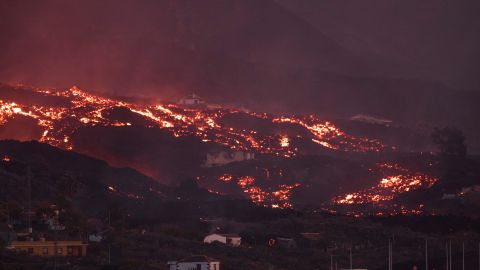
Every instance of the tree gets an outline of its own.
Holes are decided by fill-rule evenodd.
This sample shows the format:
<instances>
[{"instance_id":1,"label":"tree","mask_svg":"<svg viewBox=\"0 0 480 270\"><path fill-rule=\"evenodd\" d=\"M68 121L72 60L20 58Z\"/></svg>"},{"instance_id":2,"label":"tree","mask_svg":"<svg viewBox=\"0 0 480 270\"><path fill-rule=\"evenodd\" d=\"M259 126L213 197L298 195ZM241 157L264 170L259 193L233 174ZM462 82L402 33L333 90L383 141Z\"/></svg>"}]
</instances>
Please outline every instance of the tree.
<instances>
[{"instance_id":1,"label":"tree","mask_svg":"<svg viewBox=\"0 0 480 270\"><path fill-rule=\"evenodd\" d=\"M466 157L467 149L465 142L465 138L462 132L455 128L447 127L442 128L435 128L432 134L432 138L433 142L437 145L440 151L442 157L448 159L463 159Z\"/></svg>"},{"instance_id":2,"label":"tree","mask_svg":"<svg viewBox=\"0 0 480 270\"><path fill-rule=\"evenodd\" d=\"M456 179L457 180L465 176L465 171L467 148L465 142L465 138L462 132L455 128L445 127L443 128L435 128L432 134L433 143L438 146L440 154L440 165L443 171L443 178L448 181Z\"/></svg>"}]
</instances>

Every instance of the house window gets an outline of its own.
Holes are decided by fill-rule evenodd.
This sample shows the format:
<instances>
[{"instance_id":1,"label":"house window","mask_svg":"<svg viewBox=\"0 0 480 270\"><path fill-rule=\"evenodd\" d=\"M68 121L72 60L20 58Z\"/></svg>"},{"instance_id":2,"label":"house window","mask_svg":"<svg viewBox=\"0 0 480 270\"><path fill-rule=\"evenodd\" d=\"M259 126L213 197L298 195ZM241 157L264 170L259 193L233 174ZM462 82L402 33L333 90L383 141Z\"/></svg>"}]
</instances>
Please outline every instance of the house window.
<instances>
[{"instance_id":1,"label":"house window","mask_svg":"<svg viewBox=\"0 0 480 270\"><path fill-rule=\"evenodd\" d=\"M61 248L57 248L57 253L58 255L62 255L63 253L63 248L59 247Z\"/></svg>"},{"instance_id":2,"label":"house window","mask_svg":"<svg viewBox=\"0 0 480 270\"><path fill-rule=\"evenodd\" d=\"M44 255L48 255L48 248L46 247L45 246L42 250L42 254Z\"/></svg>"},{"instance_id":3,"label":"house window","mask_svg":"<svg viewBox=\"0 0 480 270\"><path fill-rule=\"evenodd\" d=\"M215 264L213 264L213 270L217 270L217 265Z\"/></svg>"},{"instance_id":4,"label":"house window","mask_svg":"<svg viewBox=\"0 0 480 270\"><path fill-rule=\"evenodd\" d=\"M68 248L67 246L67 254L69 255L73 255L73 247L69 246Z\"/></svg>"},{"instance_id":5,"label":"house window","mask_svg":"<svg viewBox=\"0 0 480 270\"><path fill-rule=\"evenodd\" d=\"M201 270L202 268L201 269L201 264L197 264L196 266L196 270Z\"/></svg>"},{"instance_id":6,"label":"house window","mask_svg":"<svg viewBox=\"0 0 480 270\"><path fill-rule=\"evenodd\" d=\"M28 254L33 254L34 253L34 249L32 248L28 248Z\"/></svg>"}]
</instances>

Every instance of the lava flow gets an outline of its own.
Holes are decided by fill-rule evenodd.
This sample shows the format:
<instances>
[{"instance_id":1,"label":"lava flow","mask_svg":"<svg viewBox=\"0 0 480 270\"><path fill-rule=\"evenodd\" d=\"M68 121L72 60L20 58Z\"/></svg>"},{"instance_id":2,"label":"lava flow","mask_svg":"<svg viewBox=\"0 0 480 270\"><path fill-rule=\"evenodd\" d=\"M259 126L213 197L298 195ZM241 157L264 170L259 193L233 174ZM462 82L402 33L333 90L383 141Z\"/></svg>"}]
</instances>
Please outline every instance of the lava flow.
<instances>
[{"instance_id":1,"label":"lava flow","mask_svg":"<svg viewBox=\"0 0 480 270\"><path fill-rule=\"evenodd\" d=\"M301 185L299 183L289 184L280 184L273 188L267 187L261 187L253 176L234 176L230 174L223 174L218 177L219 181L225 184L231 183L235 183L243 192L246 197L256 204L261 206L275 208L288 209L293 208L291 201L292 191Z\"/></svg>"},{"instance_id":2,"label":"lava flow","mask_svg":"<svg viewBox=\"0 0 480 270\"><path fill-rule=\"evenodd\" d=\"M377 152L383 149L384 147L379 141L366 138L358 138L347 134L328 121L322 121L312 114L308 116L299 118L285 117L273 118L273 122L298 124L311 132L314 136L311 140L316 143L330 149L357 152ZM288 137L286 142L284 138L282 138L282 145L288 145Z\"/></svg>"},{"instance_id":3,"label":"lava flow","mask_svg":"<svg viewBox=\"0 0 480 270\"><path fill-rule=\"evenodd\" d=\"M298 154L298 148L293 145L291 138L286 135L262 133L258 131L228 127L221 123L224 115L245 113L253 118L271 121L271 123L287 123L300 126L307 130L311 137L306 139L328 148L341 151L371 151L378 152L385 147L376 140L355 137L347 134L329 122L322 121L314 116L292 117L274 117L264 114L245 112L232 109L210 109L184 108L172 104L142 105L125 102L90 94L75 87L68 90L34 89L30 90L46 97L60 97L67 100L70 105L45 106L21 104L0 99L0 126L17 115L23 115L37 120L39 126L43 128L43 132L40 141L62 148L71 150L74 146L71 142L71 135L81 126L129 126L135 124L118 119L113 119L108 115L109 111L120 108L125 108L130 112L144 119L148 127L156 127L170 131L175 136L197 136L204 142L214 142L234 150L251 151L263 154L271 154L286 157L291 157ZM295 138L302 138L298 134Z\"/></svg>"},{"instance_id":4,"label":"lava flow","mask_svg":"<svg viewBox=\"0 0 480 270\"><path fill-rule=\"evenodd\" d=\"M350 193L335 197L332 201L336 204L363 204L384 202L393 200L396 195L422 188L429 188L435 184L438 180L436 177L417 172L413 172L396 164L385 163L383 164L377 164L377 168L383 176L377 185L373 187L356 192Z\"/></svg>"}]
</instances>

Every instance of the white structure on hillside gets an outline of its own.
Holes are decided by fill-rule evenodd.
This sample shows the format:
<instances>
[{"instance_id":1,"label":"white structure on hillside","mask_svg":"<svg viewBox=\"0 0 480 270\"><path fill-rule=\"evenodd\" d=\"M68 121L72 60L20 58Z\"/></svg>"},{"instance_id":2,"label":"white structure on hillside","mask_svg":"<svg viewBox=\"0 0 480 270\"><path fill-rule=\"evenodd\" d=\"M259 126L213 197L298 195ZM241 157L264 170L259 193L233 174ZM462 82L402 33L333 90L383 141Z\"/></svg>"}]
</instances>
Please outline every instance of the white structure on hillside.
<instances>
[{"instance_id":1,"label":"white structure on hillside","mask_svg":"<svg viewBox=\"0 0 480 270\"><path fill-rule=\"evenodd\" d=\"M250 152L238 151L220 151L216 152L213 152L207 153L206 160L204 164L205 167L208 167L219 166L234 162L238 162L243 161L254 159L255 157L254 153Z\"/></svg>"},{"instance_id":2,"label":"white structure on hillside","mask_svg":"<svg viewBox=\"0 0 480 270\"><path fill-rule=\"evenodd\" d=\"M179 105L188 106L205 106L205 102L202 98L195 94L190 94L192 95L189 95L185 98L179 100L177 104Z\"/></svg>"},{"instance_id":3,"label":"white structure on hillside","mask_svg":"<svg viewBox=\"0 0 480 270\"><path fill-rule=\"evenodd\" d=\"M392 121L392 120L387 119L369 115L365 114L358 114L350 118L350 120L355 121L367 123L371 124L375 124L388 126L391 125Z\"/></svg>"},{"instance_id":4,"label":"white structure on hillside","mask_svg":"<svg viewBox=\"0 0 480 270\"><path fill-rule=\"evenodd\" d=\"M194 255L187 258L183 259L179 261L170 261L166 264L168 264L170 270L220 270L220 263L218 260L202 255Z\"/></svg>"},{"instance_id":5,"label":"white structure on hillside","mask_svg":"<svg viewBox=\"0 0 480 270\"><path fill-rule=\"evenodd\" d=\"M223 244L231 246L236 247L240 246L241 242L241 238L239 235L235 234L209 234L211 235L207 235L204 239L204 243L208 243L210 244L216 242L223 243Z\"/></svg>"},{"instance_id":6,"label":"white structure on hillside","mask_svg":"<svg viewBox=\"0 0 480 270\"><path fill-rule=\"evenodd\" d=\"M456 194L448 194L444 193L442 196L443 197L440 199L445 200L455 199L457 196Z\"/></svg>"}]
</instances>

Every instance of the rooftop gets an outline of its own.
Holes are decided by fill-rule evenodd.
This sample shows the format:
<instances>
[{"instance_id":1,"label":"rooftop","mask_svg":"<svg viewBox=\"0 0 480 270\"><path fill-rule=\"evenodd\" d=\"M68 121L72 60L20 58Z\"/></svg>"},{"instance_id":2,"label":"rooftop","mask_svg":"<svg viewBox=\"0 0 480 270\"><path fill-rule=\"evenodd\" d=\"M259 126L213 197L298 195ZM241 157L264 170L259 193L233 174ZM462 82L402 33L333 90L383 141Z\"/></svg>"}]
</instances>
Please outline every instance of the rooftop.
<instances>
[{"instance_id":1,"label":"rooftop","mask_svg":"<svg viewBox=\"0 0 480 270\"><path fill-rule=\"evenodd\" d=\"M22 247L43 246L54 246L55 244L58 246L76 246L87 245L80 241L74 240L70 241L66 241L60 240L58 241L12 241L10 245L12 247Z\"/></svg>"},{"instance_id":2,"label":"rooftop","mask_svg":"<svg viewBox=\"0 0 480 270\"><path fill-rule=\"evenodd\" d=\"M217 234L225 237L234 238L241 238L241 236L237 234L229 233L215 233Z\"/></svg>"},{"instance_id":3,"label":"rooftop","mask_svg":"<svg viewBox=\"0 0 480 270\"><path fill-rule=\"evenodd\" d=\"M219 260L214 259L210 257L203 255L193 255L189 257L181 260L178 262L219 262Z\"/></svg>"}]
</instances>

